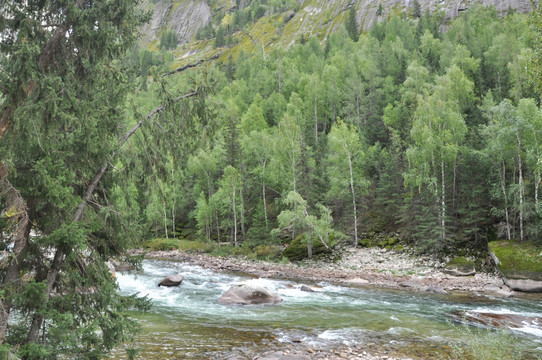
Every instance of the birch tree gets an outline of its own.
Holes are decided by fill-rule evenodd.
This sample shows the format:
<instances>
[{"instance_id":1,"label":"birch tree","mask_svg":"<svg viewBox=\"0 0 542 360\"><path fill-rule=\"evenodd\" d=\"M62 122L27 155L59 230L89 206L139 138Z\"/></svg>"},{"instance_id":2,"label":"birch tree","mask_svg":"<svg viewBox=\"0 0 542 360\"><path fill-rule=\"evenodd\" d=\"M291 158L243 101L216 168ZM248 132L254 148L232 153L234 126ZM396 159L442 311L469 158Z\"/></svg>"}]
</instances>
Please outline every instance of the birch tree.
<instances>
[{"instance_id":1,"label":"birch tree","mask_svg":"<svg viewBox=\"0 0 542 360\"><path fill-rule=\"evenodd\" d=\"M353 242L354 248L358 243L358 217L359 197L366 193L368 182L363 175L361 167L363 163L365 154L362 143L357 132L353 126L349 126L342 121L338 121L332 128L328 136L328 164L327 169L330 182L330 189L329 194L331 197L342 198L349 197L352 205L353 225L354 241Z\"/></svg>"}]
</instances>

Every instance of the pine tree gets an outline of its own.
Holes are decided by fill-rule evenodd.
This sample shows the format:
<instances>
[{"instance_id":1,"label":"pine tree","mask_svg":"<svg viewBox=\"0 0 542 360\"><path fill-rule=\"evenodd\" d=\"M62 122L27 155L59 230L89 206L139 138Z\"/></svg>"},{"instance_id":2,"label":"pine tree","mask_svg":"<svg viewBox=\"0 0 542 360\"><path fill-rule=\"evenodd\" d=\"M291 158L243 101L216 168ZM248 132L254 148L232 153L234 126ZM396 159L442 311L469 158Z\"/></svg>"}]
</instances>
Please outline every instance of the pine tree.
<instances>
[{"instance_id":1,"label":"pine tree","mask_svg":"<svg viewBox=\"0 0 542 360\"><path fill-rule=\"evenodd\" d=\"M357 21L356 16L356 12L353 6L351 6L349 10L348 17L347 21L345 26L350 37L353 41L357 42L359 38L359 30Z\"/></svg>"},{"instance_id":2,"label":"pine tree","mask_svg":"<svg viewBox=\"0 0 542 360\"><path fill-rule=\"evenodd\" d=\"M139 1L127 0L92 2L79 0L59 3L52 0L35 2L0 2L0 66L2 70L1 128L0 145L3 156L1 190L9 195L8 209L20 209L9 218L13 222L8 231L15 244L7 268L2 269L3 289L0 319L0 342L13 349L26 359L52 359L62 357L99 358L105 356L116 344L129 338L138 325L121 313L135 303L116 294L114 282L105 264L110 257L121 255L128 244L120 232L110 232L108 217L112 212L107 200L109 191L115 192L112 178L104 175L112 158L126 140L120 137L125 132L124 113L125 96L131 88L127 82L127 69L119 59L135 42L138 30L147 17L141 13ZM30 238L30 227L37 229L37 236ZM52 297L53 292L64 295Z\"/></svg>"}]
</instances>

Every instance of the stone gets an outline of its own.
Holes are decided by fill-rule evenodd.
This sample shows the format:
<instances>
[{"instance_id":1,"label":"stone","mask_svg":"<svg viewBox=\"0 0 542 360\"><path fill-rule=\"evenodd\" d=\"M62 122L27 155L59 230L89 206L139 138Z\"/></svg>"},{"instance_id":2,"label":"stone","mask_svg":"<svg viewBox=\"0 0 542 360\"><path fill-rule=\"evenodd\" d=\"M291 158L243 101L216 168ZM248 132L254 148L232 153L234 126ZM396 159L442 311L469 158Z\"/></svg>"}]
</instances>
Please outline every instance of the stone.
<instances>
[{"instance_id":1,"label":"stone","mask_svg":"<svg viewBox=\"0 0 542 360\"><path fill-rule=\"evenodd\" d=\"M278 303L282 301L281 297L272 293L266 288L262 286L250 284L243 284L245 285L235 286L232 287L218 299L218 302L223 305L269 305Z\"/></svg>"},{"instance_id":2,"label":"stone","mask_svg":"<svg viewBox=\"0 0 542 360\"><path fill-rule=\"evenodd\" d=\"M494 313L470 311L456 311L451 314L452 318L458 321L473 325L477 325L485 327L505 329L515 329L528 327L533 329L542 330L542 317L530 316L508 313Z\"/></svg>"},{"instance_id":3,"label":"stone","mask_svg":"<svg viewBox=\"0 0 542 360\"><path fill-rule=\"evenodd\" d=\"M185 0L174 4L170 1L160 1L155 4L153 8L153 13L151 21L144 26L142 30L143 38L142 42L147 44L153 41L153 39L159 39L160 34L166 29L171 29L176 33L179 46L188 42L195 36L199 29L205 26L210 22L212 17L211 10L206 1L202 0Z\"/></svg>"},{"instance_id":4,"label":"stone","mask_svg":"<svg viewBox=\"0 0 542 360\"><path fill-rule=\"evenodd\" d=\"M398 283L398 285L402 287L413 288L417 288L423 286L423 282L421 280L416 278L414 278L404 281Z\"/></svg>"},{"instance_id":5,"label":"stone","mask_svg":"<svg viewBox=\"0 0 542 360\"><path fill-rule=\"evenodd\" d=\"M345 280L347 283L355 285L365 285L370 283L368 280L360 278L353 278Z\"/></svg>"},{"instance_id":6,"label":"stone","mask_svg":"<svg viewBox=\"0 0 542 360\"><path fill-rule=\"evenodd\" d=\"M184 279L184 277L180 275L171 275L166 277L158 284L159 288L161 286L170 287L179 286Z\"/></svg>"},{"instance_id":7,"label":"stone","mask_svg":"<svg viewBox=\"0 0 542 360\"><path fill-rule=\"evenodd\" d=\"M542 292L542 281L533 280L529 279L510 279L504 278L505 283L510 289L523 292L539 293Z\"/></svg>"},{"instance_id":8,"label":"stone","mask_svg":"<svg viewBox=\"0 0 542 360\"><path fill-rule=\"evenodd\" d=\"M542 257L539 253L542 247L526 242L499 241L489 242L489 255L497 267L505 284L511 289L516 291L537 293L542 292Z\"/></svg>"},{"instance_id":9,"label":"stone","mask_svg":"<svg viewBox=\"0 0 542 360\"><path fill-rule=\"evenodd\" d=\"M471 261L463 257L455 257L445 266L444 273L454 276L472 276L476 274L475 266L474 262Z\"/></svg>"},{"instance_id":10,"label":"stone","mask_svg":"<svg viewBox=\"0 0 542 360\"><path fill-rule=\"evenodd\" d=\"M119 272L130 271L134 270L135 266L130 263L124 261L116 260L112 260L111 263L116 271Z\"/></svg>"},{"instance_id":11,"label":"stone","mask_svg":"<svg viewBox=\"0 0 542 360\"><path fill-rule=\"evenodd\" d=\"M441 294L443 295L448 293L447 291L440 287L436 286L429 286L424 290L427 292L429 292L437 294Z\"/></svg>"},{"instance_id":12,"label":"stone","mask_svg":"<svg viewBox=\"0 0 542 360\"><path fill-rule=\"evenodd\" d=\"M111 261L107 261L109 262L106 262L106 267L107 265L108 270L110 273L112 278L115 279L116 277L116 272L115 267Z\"/></svg>"},{"instance_id":13,"label":"stone","mask_svg":"<svg viewBox=\"0 0 542 360\"><path fill-rule=\"evenodd\" d=\"M300 291L307 292L314 292L316 291L311 288L305 285L303 285L300 287Z\"/></svg>"}]
</instances>

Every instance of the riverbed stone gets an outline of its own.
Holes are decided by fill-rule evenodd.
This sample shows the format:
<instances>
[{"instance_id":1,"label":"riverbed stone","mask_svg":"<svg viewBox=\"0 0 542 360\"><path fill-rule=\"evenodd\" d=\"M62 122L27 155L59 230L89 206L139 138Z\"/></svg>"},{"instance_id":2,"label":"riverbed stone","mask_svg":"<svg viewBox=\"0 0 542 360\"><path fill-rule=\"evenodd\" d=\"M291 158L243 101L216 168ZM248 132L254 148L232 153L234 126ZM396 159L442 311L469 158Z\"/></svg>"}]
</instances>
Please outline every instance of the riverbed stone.
<instances>
[{"instance_id":1,"label":"riverbed stone","mask_svg":"<svg viewBox=\"0 0 542 360\"><path fill-rule=\"evenodd\" d=\"M307 292L314 292L316 291L311 288L311 287L304 285L303 284L300 288L300 291Z\"/></svg>"},{"instance_id":2,"label":"riverbed stone","mask_svg":"<svg viewBox=\"0 0 542 360\"><path fill-rule=\"evenodd\" d=\"M185 278L181 275L171 275L166 277L158 284L159 288L161 286L170 287L179 286L184 279Z\"/></svg>"},{"instance_id":3,"label":"riverbed stone","mask_svg":"<svg viewBox=\"0 0 542 360\"><path fill-rule=\"evenodd\" d=\"M542 317L521 315L520 314L504 313L476 312L478 311L456 311L451 314L452 318L460 322L477 325L484 327L506 329L515 329L527 327L535 329L542 330Z\"/></svg>"},{"instance_id":4,"label":"riverbed stone","mask_svg":"<svg viewBox=\"0 0 542 360\"><path fill-rule=\"evenodd\" d=\"M416 278L412 278L398 283L399 286L409 288L418 288L424 285L421 279Z\"/></svg>"},{"instance_id":5,"label":"riverbed stone","mask_svg":"<svg viewBox=\"0 0 542 360\"><path fill-rule=\"evenodd\" d=\"M432 293L444 295L448 293L448 292L441 287L437 286L428 286L425 290L426 292L430 292Z\"/></svg>"},{"instance_id":6,"label":"riverbed stone","mask_svg":"<svg viewBox=\"0 0 542 360\"><path fill-rule=\"evenodd\" d=\"M278 303L282 301L281 297L272 293L266 288L262 286L253 284L245 284L232 287L218 299L218 303L225 305L269 305Z\"/></svg>"},{"instance_id":7,"label":"riverbed stone","mask_svg":"<svg viewBox=\"0 0 542 360\"><path fill-rule=\"evenodd\" d=\"M351 279L346 279L345 282L349 284L356 285L366 285L370 283L369 280L368 280L361 278L349 278Z\"/></svg>"}]
</instances>

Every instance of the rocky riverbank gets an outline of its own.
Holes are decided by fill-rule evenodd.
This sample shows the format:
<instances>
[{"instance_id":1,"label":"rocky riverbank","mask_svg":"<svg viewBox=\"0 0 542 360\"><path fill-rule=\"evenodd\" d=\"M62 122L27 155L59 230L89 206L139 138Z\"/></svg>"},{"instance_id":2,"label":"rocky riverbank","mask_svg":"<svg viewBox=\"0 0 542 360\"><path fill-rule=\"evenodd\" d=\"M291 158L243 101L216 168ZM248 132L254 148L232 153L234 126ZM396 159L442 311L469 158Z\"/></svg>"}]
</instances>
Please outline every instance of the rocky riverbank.
<instances>
[{"instance_id":1,"label":"rocky riverbank","mask_svg":"<svg viewBox=\"0 0 542 360\"><path fill-rule=\"evenodd\" d=\"M264 262L247 260L242 258L228 258L214 257L204 254L194 254L178 251L159 251L147 252L145 256L149 258L160 258L186 262L216 271L240 272L255 277L285 279L308 283L329 282L350 286L368 286L388 288L398 288L444 294L451 292L460 292L476 294L490 294L509 297L514 294L497 274L479 273L472 276L454 276L443 272L444 264L427 257L415 257L403 252L397 252L376 248L361 248L344 251L340 260L332 263L317 261L308 261L300 264ZM136 250L133 254L141 254L144 250Z\"/></svg>"}]
</instances>

